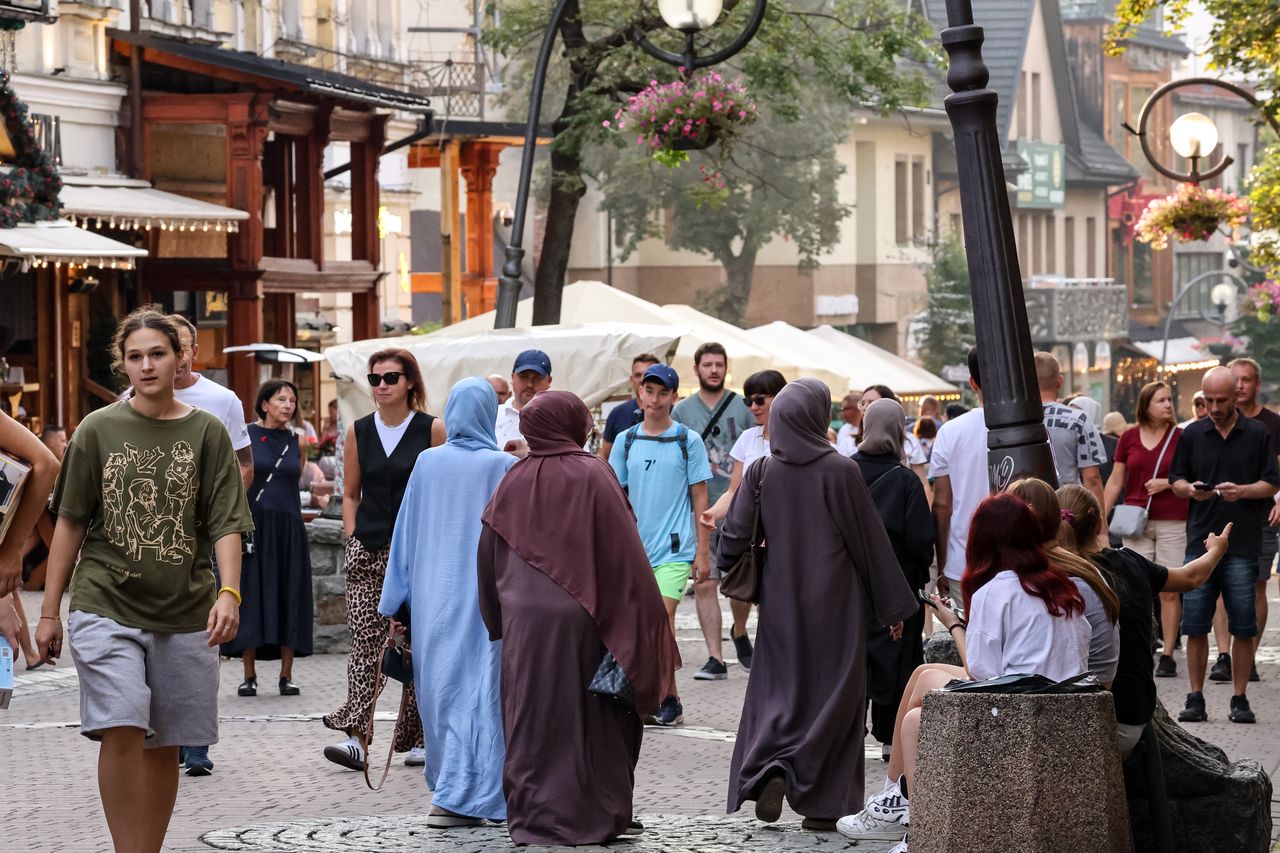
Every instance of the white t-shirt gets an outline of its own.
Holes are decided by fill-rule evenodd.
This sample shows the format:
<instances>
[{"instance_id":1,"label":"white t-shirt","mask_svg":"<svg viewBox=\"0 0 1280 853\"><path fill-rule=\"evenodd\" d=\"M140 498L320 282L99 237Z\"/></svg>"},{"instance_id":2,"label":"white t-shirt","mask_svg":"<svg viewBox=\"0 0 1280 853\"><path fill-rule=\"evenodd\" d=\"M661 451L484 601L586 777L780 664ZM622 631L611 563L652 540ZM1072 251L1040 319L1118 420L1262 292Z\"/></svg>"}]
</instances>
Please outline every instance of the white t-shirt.
<instances>
[{"instance_id":1,"label":"white t-shirt","mask_svg":"<svg viewBox=\"0 0 1280 853\"><path fill-rule=\"evenodd\" d=\"M837 439L836 446L838 453L847 457L853 455L857 449L857 444L855 438L855 426L845 422L840 428L837 434Z\"/></svg>"},{"instance_id":2,"label":"white t-shirt","mask_svg":"<svg viewBox=\"0 0 1280 853\"><path fill-rule=\"evenodd\" d=\"M385 424L380 415L375 413L374 419L375 427L386 456L389 458L407 431L408 426L413 419L415 413L411 411L403 421L394 427Z\"/></svg>"},{"instance_id":3,"label":"white t-shirt","mask_svg":"<svg viewBox=\"0 0 1280 853\"><path fill-rule=\"evenodd\" d=\"M519 428L520 411L513 404L514 397L499 406L495 424L496 442L499 450L503 450L508 442L514 440L524 440Z\"/></svg>"},{"instance_id":4,"label":"white t-shirt","mask_svg":"<svg viewBox=\"0 0 1280 853\"><path fill-rule=\"evenodd\" d=\"M744 470L752 462L769 454L770 448L768 440L764 438L762 425L746 429L737 439L730 451L730 457L744 466Z\"/></svg>"},{"instance_id":5,"label":"white t-shirt","mask_svg":"<svg viewBox=\"0 0 1280 853\"><path fill-rule=\"evenodd\" d=\"M183 389L175 389L174 394L175 398L188 405L214 415L223 423L231 439L233 449L238 451L250 445L250 440L244 416L244 406L236 394L227 388L198 374L192 374L196 379L195 384Z\"/></svg>"},{"instance_id":6,"label":"white t-shirt","mask_svg":"<svg viewBox=\"0 0 1280 853\"><path fill-rule=\"evenodd\" d=\"M948 579L961 580L964 571L967 536L970 522L977 507L990 493L987 457L987 431L982 408L977 408L944 423L935 439L931 457L930 478L949 477L952 494L952 506L946 564L943 572Z\"/></svg>"},{"instance_id":7,"label":"white t-shirt","mask_svg":"<svg viewBox=\"0 0 1280 853\"><path fill-rule=\"evenodd\" d=\"M1049 615L1043 600L1026 592L1014 571L1000 572L974 594L968 608L969 621L965 634L968 669L974 679L981 680L1015 674L1039 674L1056 681L1063 681L1088 670L1091 627L1081 613L1066 618Z\"/></svg>"}]
</instances>

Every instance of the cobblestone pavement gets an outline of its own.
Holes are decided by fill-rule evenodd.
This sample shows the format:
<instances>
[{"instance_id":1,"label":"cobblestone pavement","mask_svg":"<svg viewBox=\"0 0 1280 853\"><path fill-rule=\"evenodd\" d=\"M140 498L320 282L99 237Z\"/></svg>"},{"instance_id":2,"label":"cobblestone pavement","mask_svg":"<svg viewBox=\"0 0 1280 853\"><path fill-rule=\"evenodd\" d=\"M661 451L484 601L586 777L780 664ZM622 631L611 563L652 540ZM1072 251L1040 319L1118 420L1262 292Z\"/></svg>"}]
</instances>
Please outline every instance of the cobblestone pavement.
<instances>
[{"instance_id":1,"label":"cobblestone pavement","mask_svg":"<svg viewBox=\"0 0 1280 853\"><path fill-rule=\"evenodd\" d=\"M345 656L321 655L297 660L293 675L303 695L284 698L274 693L277 663L264 661L258 668L260 696L250 699L235 695L243 674L238 661L223 661L219 705L222 741L211 748L214 775L198 779L183 776L165 850L192 853L214 849L253 851L351 851L514 850L501 827L433 834L424 823L430 800L419 770L396 762L382 792L369 792L360 776L323 760L321 749L342 738L320 725L320 716L337 707L345 697ZM684 601L677 618L684 667L678 677L687 723L676 729L648 728L637 772L635 810L648 829L642 837L613 844L610 849L644 851L852 850L881 853L892 845L873 841L855 845L834 834L802 833L798 817L786 809L779 824L767 827L742 814L724 816L729 762L747 677L731 658L729 679L712 683L691 679L707 657L691 600ZM72 660L30 673L22 672L20 654L17 686L10 710L0 713L0 754L10 809L0 834L0 850L87 853L111 849L96 787L96 746L78 735L78 685ZM1280 718L1280 630L1270 630L1259 660L1262 683L1251 685L1250 694L1260 724L1242 727L1226 722L1229 687L1211 683L1206 688L1210 721L1191 728L1198 735L1221 745L1231 758L1254 757L1274 776L1280 766L1280 740L1273 736ZM877 743L867 738L867 789L879 789L884 773ZM1157 680L1162 698L1172 710L1180 707L1187 689L1185 678ZM393 687L379 705L378 732L386 734L396 711L399 695ZM38 613L38 596L24 593L28 613ZM375 762L386 742L381 736L373 747Z\"/></svg>"}]
</instances>

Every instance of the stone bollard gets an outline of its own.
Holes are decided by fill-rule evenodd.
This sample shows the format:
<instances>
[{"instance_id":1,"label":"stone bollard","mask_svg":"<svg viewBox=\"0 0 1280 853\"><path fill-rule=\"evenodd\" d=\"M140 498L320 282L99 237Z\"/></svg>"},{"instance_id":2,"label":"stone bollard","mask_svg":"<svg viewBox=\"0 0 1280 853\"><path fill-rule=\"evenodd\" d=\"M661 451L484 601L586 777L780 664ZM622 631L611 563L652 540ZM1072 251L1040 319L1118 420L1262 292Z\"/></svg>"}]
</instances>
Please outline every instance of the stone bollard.
<instances>
[{"instance_id":1,"label":"stone bollard","mask_svg":"<svg viewBox=\"0 0 1280 853\"><path fill-rule=\"evenodd\" d=\"M317 654L341 654L349 651L350 637L346 622L346 609L345 550L342 539L342 521L320 517L305 525L310 547L314 608L313 652Z\"/></svg>"},{"instance_id":2,"label":"stone bollard","mask_svg":"<svg viewBox=\"0 0 1280 853\"><path fill-rule=\"evenodd\" d=\"M1131 835L1120 756L1116 744L1114 708L1111 693L1060 695L1005 695L933 691L924 699L915 786L911 789L910 853L1059 853L1132 853Z\"/></svg>"}]
</instances>

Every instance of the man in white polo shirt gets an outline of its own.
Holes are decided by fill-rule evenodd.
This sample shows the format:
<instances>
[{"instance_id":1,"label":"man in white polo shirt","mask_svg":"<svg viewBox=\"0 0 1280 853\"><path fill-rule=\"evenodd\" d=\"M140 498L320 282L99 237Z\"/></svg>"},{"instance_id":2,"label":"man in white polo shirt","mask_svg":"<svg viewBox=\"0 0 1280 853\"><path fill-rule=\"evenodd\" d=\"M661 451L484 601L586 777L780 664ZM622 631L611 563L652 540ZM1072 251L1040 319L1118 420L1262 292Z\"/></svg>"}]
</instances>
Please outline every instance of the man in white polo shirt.
<instances>
[{"instance_id":1,"label":"man in white polo shirt","mask_svg":"<svg viewBox=\"0 0 1280 853\"><path fill-rule=\"evenodd\" d=\"M194 372L192 367L199 354L195 325L182 314L170 314L169 318L177 328L183 352L174 377L174 396L185 403L214 415L223 423L228 432L239 463L243 483L246 490L252 482L254 474L252 450L244 413L244 406L236 394L227 388ZM180 756L189 776L209 776L214 766L208 755L208 745L191 745L180 748Z\"/></svg>"},{"instance_id":2,"label":"man in white polo shirt","mask_svg":"<svg viewBox=\"0 0 1280 853\"><path fill-rule=\"evenodd\" d=\"M527 454L528 448L519 429L520 410L531 401L536 394L549 389L552 383L550 358L543 351L532 349L520 352L514 363L511 378L511 398L499 406L495 426L496 439L499 449L521 457Z\"/></svg>"},{"instance_id":3,"label":"man in white polo shirt","mask_svg":"<svg viewBox=\"0 0 1280 853\"><path fill-rule=\"evenodd\" d=\"M964 608L960 587L966 560L967 535L972 517L977 507L990 493L988 465L987 430L982 407L978 407L945 423L939 430L932 450L930 475L933 479L933 512L937 535L936 544L939 568L938 589L940 594L947 594L958 607ZM968 354L971 388L981 396L980 378L976 346Z\"/></svg>"}]
</instances>

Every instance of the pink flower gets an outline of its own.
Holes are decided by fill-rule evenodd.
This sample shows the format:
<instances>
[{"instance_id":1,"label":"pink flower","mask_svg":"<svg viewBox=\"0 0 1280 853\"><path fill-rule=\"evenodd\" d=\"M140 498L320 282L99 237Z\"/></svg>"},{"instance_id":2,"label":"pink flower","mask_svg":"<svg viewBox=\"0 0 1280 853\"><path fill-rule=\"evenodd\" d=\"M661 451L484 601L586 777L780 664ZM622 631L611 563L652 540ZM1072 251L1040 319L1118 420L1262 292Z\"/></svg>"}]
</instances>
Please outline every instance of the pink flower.
<instances>
[{"instance_id":1,"label":"pink flower","mask_svg":"<svg viewBox=\"0 0 1280 853\"><path fill-rule=\"evenodd\" d=\"M611 123L609 120L605 120L601 123L603 127L607 128L611 127Z\"/></svg>"}]
</instances>

